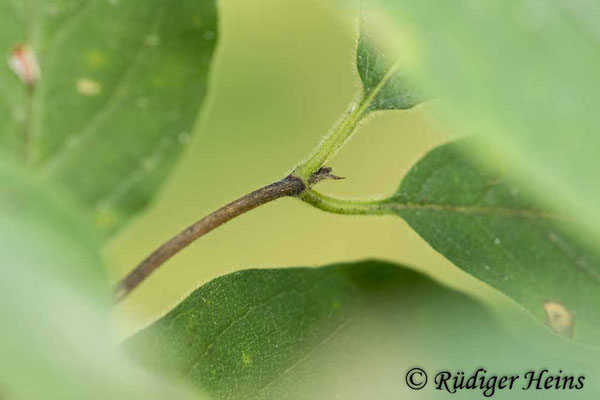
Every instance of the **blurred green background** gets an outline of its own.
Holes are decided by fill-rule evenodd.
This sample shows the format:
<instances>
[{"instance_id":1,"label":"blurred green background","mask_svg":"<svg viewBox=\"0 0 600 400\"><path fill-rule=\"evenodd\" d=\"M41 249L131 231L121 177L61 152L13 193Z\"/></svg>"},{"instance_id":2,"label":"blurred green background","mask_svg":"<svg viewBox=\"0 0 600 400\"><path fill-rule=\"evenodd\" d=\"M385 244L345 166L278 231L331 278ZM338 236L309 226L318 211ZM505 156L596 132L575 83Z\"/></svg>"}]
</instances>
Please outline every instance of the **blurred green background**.
<instances>
[{"instance_id":1,"label":"blurred green background","mask_svg":"<svg viewBox=\"0 0 600 400\"><path fill-rule=\"evenodd\" d=\"M218 51L213 69L210 98L198 121L196 134L185 155L149 210L125 229L106 249L111 278L116 281L165 240L206 214L243 194L282 177L310 152L319 139L341 115L359 90L358 76L354 68L356 28L331 12L318 1L226 0L219 2L221 27ZM498 294L454 266L434 251L398 217L353 217L329 215L292 199L283 199L242 216L195 243L165 265L119 306L115 316L118 336L124 336L145 325L168 310L194 289L213 278L239 269L296 266L320 266L328 263L373 258L395 261L425 272L444 283L484 298L489 302L504 302ZM365 123L355 138L330 165L347 180L322 183L319 188L322 192L351 197L372 197L393 192L408 169L429 149L449 139L443 127L430 117L430 103L411 110L380 113Z\"/></svg>"}]
</instances>

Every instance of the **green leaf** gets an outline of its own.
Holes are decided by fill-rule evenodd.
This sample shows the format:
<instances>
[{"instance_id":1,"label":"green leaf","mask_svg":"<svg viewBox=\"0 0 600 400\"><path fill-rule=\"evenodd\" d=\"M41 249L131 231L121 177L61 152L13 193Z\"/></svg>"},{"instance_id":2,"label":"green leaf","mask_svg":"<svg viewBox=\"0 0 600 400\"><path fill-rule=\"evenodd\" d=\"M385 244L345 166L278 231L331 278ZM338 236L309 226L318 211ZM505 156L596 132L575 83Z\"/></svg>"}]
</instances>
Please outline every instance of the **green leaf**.
<instances>
[{"instance_id":1,"label":"green leaf","mask_svg":"<svg viewBox=\"0 0 600 400\"><path fill-rule=\"evenodd\" d=\"M539 207L527 198L525 191L511 183L501 170L485 170L465 154L472 150L469 142L460 141L434 149L415 165L404 179L398 191L388 202L397 208L397 213L433 247L460 268L501 291L559 332L589 344L600 345L600 257L597 250L583 244L572 234L573 224L556 213Z\"/></svg>"},{"instance_id":2,"label":"green leaf","mask_svg":"<svg viewBox=\"0 0 600 400\"><path fill-rule=\"evenodd\" d=\"M416 84L410 80L400 57L394 52L382 45L382 40L379 36L370 18L363 14L360 25L360 32L357 49L356 64L362 82L365 98L372 96L367 111L402 109L409 109L426 100L422 93L416 88Z\"/></svg>"},{"instance_id":3,"label":"green leaf","mask_svg":"<svg viewBox=\"0 0 600 400\"><path fill-rule=\"evenodd\" d=\"M394 397L408 389L398 386L398 377L403 369L434 359L441 353L449 357L462 351L452 350L453 336L467 341L483 332L478 325L497 328L482 307L467 297L439 285L419 273L381 261L365 261L352 264L341 264L318 268L299 268L264 270L245 270L215 279L198 289L161 319L125 342L126 349L144 365L180 377L187 382L204 387L216 398L238 399L303 398L374 398L372 394L388 390Z\"/></svg>"},{"instance_id":4,"label":"green leaf","mask_svg":"<svg viewBox=\"0 0 600 400\"><path fill-rule=\"evenodd\" d=\"M214 0L154 0L144 1L36 0L28 2L0 0L0 53L18 63L20 59L14 53L15 46L26 44L39 61L41 75L28 88L6 64L0 70L0 148L13 160L24 160L50 182L65 187L84 206L100 227L108 231L116 229L148 203L171 169L194 128L194 123L206 93L210 62L216 42L217 18Z\"/></svg>"},{"instance_id":5,"label":"green leaf","mask_svg":"<svg viewBox=\"0 0 600 400\"><path fill-rule=\"evenodd\" d=\"M186 390L176 387L159 377L150 375L130 363L120 352L114 342L109 324L110 301L108 286L100 260L98 243L78 221L72 218L63 198L47 193L27 176L17 173L0 162L0 288L0 318L3 322L0 344L0 391L2 399L59 399L63 400L98 399L188 399L197 398Z\"/></svg>"},{"instance_id":6,"label":"green leaf","mask_svg":"<svg viewBox=\"0 0 600 400\"><path fill-rule=\"evenodd\" d=\"M544 199L555 206L565 207L571 215L593 222L589 227L598 234L600 225L600 186L598 182L600 135L600 115L597 111L597 97L600 92L600 80L597 73L600 68L600 39L597 22L600 18L600 4L596 1L467 0L426 2L419 0L378 0L385 8L388 18L396 21L397 35L410 29L412 46L418 49L422 82L436 99L435 109L444 119L444 126L460 135L477 134L486 139L487 160L506 159L509 173L529 186L542 192Z\"/></svg>"}]
</instances>

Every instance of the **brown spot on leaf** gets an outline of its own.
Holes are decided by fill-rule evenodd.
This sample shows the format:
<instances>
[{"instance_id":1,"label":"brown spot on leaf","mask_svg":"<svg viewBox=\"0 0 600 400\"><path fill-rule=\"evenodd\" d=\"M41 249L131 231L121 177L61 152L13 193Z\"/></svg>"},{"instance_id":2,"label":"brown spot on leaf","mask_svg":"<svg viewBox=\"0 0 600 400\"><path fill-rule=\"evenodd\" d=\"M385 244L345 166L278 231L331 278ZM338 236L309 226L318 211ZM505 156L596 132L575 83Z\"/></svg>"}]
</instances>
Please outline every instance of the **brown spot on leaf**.
<instances>
[{"instance_id":1,"label":"brown spot on leaf","mask_svg":"<svg viewBox=\"0 0 600 400\"><path fill-rule=\"evenodd\" d=\"M546 323L556 332L567 337L572 338L574 333L574 326L575 322L573 313L566 308L563 304L557 301L549 300L543 303L544 310L546 314Z\"/></svg>"}]
</instances>

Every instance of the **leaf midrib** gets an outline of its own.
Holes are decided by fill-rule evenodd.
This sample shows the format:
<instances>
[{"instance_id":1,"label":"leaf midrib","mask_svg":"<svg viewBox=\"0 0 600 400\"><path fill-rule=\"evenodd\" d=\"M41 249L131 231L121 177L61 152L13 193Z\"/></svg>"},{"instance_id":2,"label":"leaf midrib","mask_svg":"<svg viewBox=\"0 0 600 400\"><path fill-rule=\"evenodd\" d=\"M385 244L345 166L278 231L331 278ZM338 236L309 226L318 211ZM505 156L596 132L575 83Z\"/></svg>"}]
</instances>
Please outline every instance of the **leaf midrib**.
<instances>
[{"instance_id":1,"label":"leaf midrib","mask_svg":"<svg viewBox=\"0 0 600 400\"><path fill-rule=\"evenodd\" d=\"M533 209L486 206L461 205L446 203L417 203L405 202L399 203L396 199L386 201L383 206L391 211L427 211L450 212L465 214L498 215L501 216L534 219L541 219L562 221L575 222L571 219L562 215L555 214L551 212Z\"/></svg>"},{"instance_id":2,"label":"leaf midrib","mask_svg":"<svg viewBox=\"0 0 600 400\"><path fill-rule=\"evenodd\" d=\"M37 142L41 133L40 132L39 123L41 116L41 112L40 108L42 104L40 100L40 91L44 80L40 79L35 83L35 87L28 92L26 99L26 116L23 127L23 132L25 144L24 149L24 162L30 165L35 163L36 154L35 154ZM30 15L27 30L27 42L38 55L43 52L41 47L46 13L43 6L39 5L37 0L28 0L27 4L28 14Z\"/></svg>"}]
</instances>

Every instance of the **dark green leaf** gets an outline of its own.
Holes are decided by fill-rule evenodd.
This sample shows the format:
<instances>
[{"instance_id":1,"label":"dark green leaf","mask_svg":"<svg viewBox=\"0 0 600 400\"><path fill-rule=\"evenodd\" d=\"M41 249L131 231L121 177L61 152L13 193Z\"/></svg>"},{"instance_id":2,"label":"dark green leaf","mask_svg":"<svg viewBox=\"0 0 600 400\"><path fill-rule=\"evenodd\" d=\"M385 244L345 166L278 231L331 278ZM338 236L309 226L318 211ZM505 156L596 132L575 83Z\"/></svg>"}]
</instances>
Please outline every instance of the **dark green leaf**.
<instances>
[{"instance_id":1,"label":"dark green leaf","mask_svg":"<svg viewBox=\"0 0 600 400\"><path fill-rule=\"evenodd\" d=\"M360 34L358 42L356 64L362 82L365 97L374 96L371 100L368 110L373 111L380 110L409 109L419 104L425 100L424 94L417 90L415 83L410 80L400 59L396 53L384 47L382 39L377 37L375 29L370 25L370 21L366 18L362 18L360 25Z\"/></svg>"},{"instance_id":2,"label":"dark green leaf","mask_svg":"<svg viewBox=\"0 0 600 400\"><path fill-rule=\"evenodd\" d=\"M485 170L464 154L470 147L468 142L460 141L434 149L415 165L404 179L397 193L389 202L397 206L398 213L434 248L462 269L494 287L519 303L533 314L561 333L586 343L600 345L600 258L597 250L583 244L572 235L572 224L557 214L539 207L527 198L525 191L510 183L501 171Z\"/></svg>"},{"instance_id":3,"label":"dark green leaf","mask_svg":"<svg viewBox=\"0 0 600 400\"><path fill-rule=\"evenodd\" d=\"M151 376L132 365L119 351L113 340L109 324L110 300L107 282L100 260L99 244L79 222L73 219L62 199L48 194L26 176L8 168L0 160L0 299L0 319L2 323L0 346L0 399L104 400L109 399L191 399L195 397L155 376Z\"/></svg>"},{"instance_id":4,"label":"dark green leaf","mask_svg":"<svg viewBox=\"0 0 600 400\"><path fill-rule=\"evenodd\" d=\"M0 0L0 53L14 64L25 62L19 54L28 49L39 61L41 75L26 86L6 64L0 70L0 147L9 159L23 159L49 181L65 187L85 206L101 228L111 230L118 227L147 204L167 175L193 130L197 114L206 93L208 72L217 36L217 20L214 0L188 0L110 1L75 0L63 1L37 0L27 2Z\"/></svg>"},{"instance_id":5,"label":"dark green leaf","mask_svg":"<svg viewBox=\"0 0 600 400\"><path fill-rule=\"evenodd\" d=\"M353 264L342 264L319 268L301 268L266 270L246 270L218 278L198 289L160 320L128 340L124 345L142 364L182 377L188 382L204 387L217 398L238 399L259 399L396 398L400 394L411 394L399 381L403 370L431 359L446 359L463 351L451 349L455 338L468 341L482 333L482 329L497 328L482 307L465 296L445 288L416 272L383 262L366 261Z\"/></svg>"}]
</instances>

